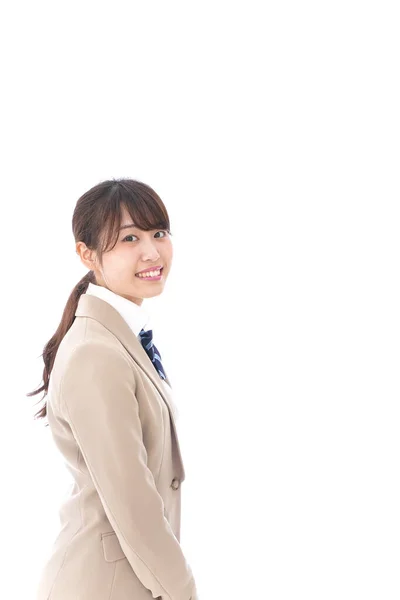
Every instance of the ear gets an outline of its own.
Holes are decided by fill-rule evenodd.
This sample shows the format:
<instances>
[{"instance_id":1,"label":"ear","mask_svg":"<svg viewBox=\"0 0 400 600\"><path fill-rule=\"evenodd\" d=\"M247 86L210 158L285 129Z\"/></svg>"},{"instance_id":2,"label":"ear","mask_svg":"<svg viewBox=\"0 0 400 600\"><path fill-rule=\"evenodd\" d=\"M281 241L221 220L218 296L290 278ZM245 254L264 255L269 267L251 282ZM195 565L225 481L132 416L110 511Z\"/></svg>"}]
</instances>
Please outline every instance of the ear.
<instances>
[{"instance_id":1,"label":"ear","mask_svg":"<svg viewBox=\"0 0 400 600\"><path fill-rule=\"evenodd\" d=\"M90 270L94 270L96 265L96 254L94 250L90 249L86 246L84 242L80 241L76 243L76 252L79 256L81 261L84 265L86 267Z\"/></svg>"}]
</instances>

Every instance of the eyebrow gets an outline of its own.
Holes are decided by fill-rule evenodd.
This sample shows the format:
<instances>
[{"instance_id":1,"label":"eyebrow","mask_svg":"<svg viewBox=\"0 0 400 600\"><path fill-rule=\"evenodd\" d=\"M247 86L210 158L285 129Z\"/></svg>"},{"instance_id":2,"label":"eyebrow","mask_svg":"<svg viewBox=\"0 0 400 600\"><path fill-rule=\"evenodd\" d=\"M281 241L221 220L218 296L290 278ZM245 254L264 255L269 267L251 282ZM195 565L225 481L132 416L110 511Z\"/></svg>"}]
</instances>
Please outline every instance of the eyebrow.
<instances>
[{"instance_id":1,"label":"eyebrow","mask_svg":"<svg viewBox=\"0 0 400 600\"><path fill-rule=\"evenodd\" d=\"M128 224L121 226L119 230L121 231L121 230L129 228L137 228L133 223L132 224Z\"/></svg>"}]
</instances>

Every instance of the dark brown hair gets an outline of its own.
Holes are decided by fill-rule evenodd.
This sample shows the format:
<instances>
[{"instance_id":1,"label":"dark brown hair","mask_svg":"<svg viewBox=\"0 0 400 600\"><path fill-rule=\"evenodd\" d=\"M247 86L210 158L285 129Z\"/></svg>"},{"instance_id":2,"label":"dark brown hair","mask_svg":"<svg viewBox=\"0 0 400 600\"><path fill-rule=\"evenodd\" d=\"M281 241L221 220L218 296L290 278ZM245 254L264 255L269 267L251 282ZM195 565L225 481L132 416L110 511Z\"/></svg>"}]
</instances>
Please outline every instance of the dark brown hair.
<instances>
[{"instance_id":1,"label":"dark brown hair","mask_svg":"<svg viewBox=\"0 0 400 600\"><path fill-rule=\"evenodd\" d=\"M101 266L103 253L113 249L118 239L122 216L122 205L126 208L133 221L138 228L147 231L160 228L166 230L170 233L170 226L169 217L165 206L161 199L151 187L139 181L128 178L105 180L90 189L79 198L75 207L72 219L72 228L75 242L82 241L90 249L95 250ZM47 394L50 376L58 348L63 338L74 322L80 296L87 291L89 283L96 283L94 271L89 271L77 284L73 289L65 306L59 326L54 334L45 346L42 356L44 361L43 385L26 395L33 396L44 391L43 399ZM34 415L34 419L44 418L47 414L46 404Z\"/></svg>"}]
</instances>

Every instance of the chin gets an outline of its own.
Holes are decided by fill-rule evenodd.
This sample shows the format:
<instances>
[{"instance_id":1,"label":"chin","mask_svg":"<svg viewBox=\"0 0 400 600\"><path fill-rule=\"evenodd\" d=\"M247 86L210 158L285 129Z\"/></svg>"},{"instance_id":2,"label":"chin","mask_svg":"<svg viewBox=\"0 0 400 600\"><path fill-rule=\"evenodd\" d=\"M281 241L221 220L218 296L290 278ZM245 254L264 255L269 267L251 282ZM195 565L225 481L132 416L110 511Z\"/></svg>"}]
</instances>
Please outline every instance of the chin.
<instances>
[{"instance_id":1,"label":"chin","mask_svg":"<svg viewBox=\"0 0 400 600\"><path fill-rule=\"evenodd\" d=\"M150 298L155 297L161 294L163 290L161 289L157 290L154 290L153 293L151 291L147 293L148 294L141 296L144 298Z\"/></svg>"}]
</instances>

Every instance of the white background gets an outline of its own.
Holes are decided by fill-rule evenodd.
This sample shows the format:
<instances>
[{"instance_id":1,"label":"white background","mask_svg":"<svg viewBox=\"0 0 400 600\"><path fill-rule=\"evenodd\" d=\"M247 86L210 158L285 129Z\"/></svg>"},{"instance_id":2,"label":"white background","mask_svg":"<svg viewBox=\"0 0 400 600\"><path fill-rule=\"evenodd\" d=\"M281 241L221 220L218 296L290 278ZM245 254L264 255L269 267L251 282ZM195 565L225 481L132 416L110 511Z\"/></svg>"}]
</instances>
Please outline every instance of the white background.
<instances>
[{"instance_id":1,"label":"white background","mask_svg":"<svg viewBox=\"0 0 400 600\"><path fill-rule=\"evenodd\" d=\"M77 197L103 179L128 176L147 182L160 194L170 214L175 261L163 294L144 303L152 315L157 343L170 376L179 413L178 427L187 475L182 492L182 546L194 572L201 600L237 599L398 600L400 592L399 381L399 22L395 2L287 2L37 2L3 2L1 10L1 270L2 426L0 439L1 473L1 596L9 600L34 599L35 585L58 528L58 508L70 482L43 422L33 421L40 397L24 396L41 383L43 347L57 327L68 296L85 271L76 254L70 225Z\"/></svg>"}]
</instances>

